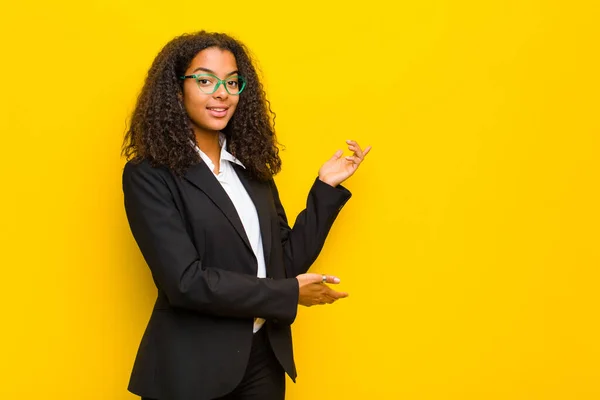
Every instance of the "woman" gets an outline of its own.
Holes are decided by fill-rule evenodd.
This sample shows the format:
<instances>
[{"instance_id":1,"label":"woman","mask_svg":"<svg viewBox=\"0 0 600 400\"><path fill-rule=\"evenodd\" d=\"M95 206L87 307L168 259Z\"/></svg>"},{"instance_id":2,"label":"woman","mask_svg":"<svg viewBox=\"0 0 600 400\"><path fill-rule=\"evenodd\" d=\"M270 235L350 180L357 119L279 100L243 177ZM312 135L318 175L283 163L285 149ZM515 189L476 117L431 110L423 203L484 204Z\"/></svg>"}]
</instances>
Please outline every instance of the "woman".
<instances>
[{"instance_id":1,"label":"woman","mask_svg":"<svg viewBox=\"0 0 600 400\"><path fill-rule=\"evenodd\" d=\"M347 141L353 156L343 157L341 149L321 167L308 196L307 207L299 215L293 228L289 227L273 178L282 166L264 91L245 48L241 43L224 34L200 32L178 37L167 44L153 62L140 95L125 139L123 151L128 160L123 173L123 186L126 212L133 235L149 267L158 290L156 304L141 343L131 377L129 390L147 399L170 400L233 399L283 399L285 395L285 373L296 379L290 327L295 318L298 305L329 304L348 295L334 290L323 283L338 284L339 278L306 273L318 255L335 218L351 194L339 184L354 173L370 149L362 150L356 142Z\"/></svg>"}]
</instances>

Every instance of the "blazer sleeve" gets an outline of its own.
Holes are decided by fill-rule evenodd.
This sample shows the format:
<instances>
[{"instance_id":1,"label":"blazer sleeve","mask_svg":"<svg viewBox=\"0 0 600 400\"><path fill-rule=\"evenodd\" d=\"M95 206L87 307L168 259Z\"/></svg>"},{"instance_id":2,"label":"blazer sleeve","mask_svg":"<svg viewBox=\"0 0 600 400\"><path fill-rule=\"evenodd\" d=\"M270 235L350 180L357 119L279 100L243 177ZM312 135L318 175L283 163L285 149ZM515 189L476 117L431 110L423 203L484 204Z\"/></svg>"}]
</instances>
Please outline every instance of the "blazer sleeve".
<instances>
[{"instance_id":1,"label":"blazer sleeve","mask_svg":"<svg viewBox=\"0 0 600 400\"><path fill-rule=\"evenodd\" d=\"M299 287L296 278L279 280L265 279L212 267L203 263L187 231L167 183L166 171L152 167L146 162L135 164L128 162L123 173L123 187L125 208L131 231L151 271L157 287L164 292L171 306L189 309L204 313L222 316L245 318L261 317L291 324L294 320L297 312Z\"/></svg>"},{"instance_id":2,"label":"blazer sleeve","mask_svg":"<svg viewBox=\"0 0 600 400\"><path fill-rule=\"evenodd\" d=\"M318 256L324 245L327 236L340 211L351 196L351 192L341 185L333 187L316 178L309 192L305 209L299 213L294 224L293 228L289 226L285 211L280 200L277 187L272 179L270 183L279 220L280 233L282 242L287 277L293 277L307 272Z\"/></svg>"}]
</instances>

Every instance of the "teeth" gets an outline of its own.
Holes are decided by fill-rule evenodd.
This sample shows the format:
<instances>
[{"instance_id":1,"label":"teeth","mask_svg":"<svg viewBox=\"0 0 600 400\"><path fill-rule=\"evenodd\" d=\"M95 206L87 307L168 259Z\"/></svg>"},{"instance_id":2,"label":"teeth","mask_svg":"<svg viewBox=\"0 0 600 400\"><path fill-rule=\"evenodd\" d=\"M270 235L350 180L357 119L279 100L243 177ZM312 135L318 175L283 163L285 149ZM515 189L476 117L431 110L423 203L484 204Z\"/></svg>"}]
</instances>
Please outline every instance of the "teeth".
<instances>
[{"instance_id":1,"label":"teeth","mask_svg":"<svg viewBox=\"0 0 600 400\"><path fill-rule=\"evenodd\" d=\"M209 108L210 110L219 111L224 111L227 109L221 108Z\"/></svg>"}]
</instances>

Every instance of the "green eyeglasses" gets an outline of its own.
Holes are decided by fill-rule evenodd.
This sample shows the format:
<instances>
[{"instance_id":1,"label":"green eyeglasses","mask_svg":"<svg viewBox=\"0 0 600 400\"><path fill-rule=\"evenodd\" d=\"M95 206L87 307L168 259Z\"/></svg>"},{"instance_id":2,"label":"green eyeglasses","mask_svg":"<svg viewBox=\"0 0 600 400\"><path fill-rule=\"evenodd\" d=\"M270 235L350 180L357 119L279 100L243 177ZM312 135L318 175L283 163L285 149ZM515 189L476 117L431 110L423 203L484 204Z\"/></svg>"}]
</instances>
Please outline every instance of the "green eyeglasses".
<instances>
[{"instance_id":1,"label":"green eyeglasses","mask_svg":"<svg viewBox=\"0 0 600 400\"><path fill-rule=\"evenodd\" d=\"M222 84L229 95L239 95L243 90L245 88L246 82L243 77L236 75L227 78L223 80L212 74L194 74L192 75L181 76L180 79L195 79L200 90L206 94L212 94L216 92L221 84Z\"/></svg>"}]
</instances>

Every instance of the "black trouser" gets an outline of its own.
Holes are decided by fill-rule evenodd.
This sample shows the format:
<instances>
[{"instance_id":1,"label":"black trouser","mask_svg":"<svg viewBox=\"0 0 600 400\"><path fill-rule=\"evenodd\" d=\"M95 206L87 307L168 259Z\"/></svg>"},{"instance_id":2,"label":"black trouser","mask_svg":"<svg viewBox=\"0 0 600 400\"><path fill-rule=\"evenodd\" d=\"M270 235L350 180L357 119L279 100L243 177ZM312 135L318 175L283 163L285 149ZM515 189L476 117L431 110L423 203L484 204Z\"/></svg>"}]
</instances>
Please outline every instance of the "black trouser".
<instances>
[{"instance_id":1,"label":"black trouser","mask_svg":"<svg viewBox=\"0 0 600 400\"><path fill-rule=\"evenodd\" d=\"M241 382L232 392L216 400L285 400L285 374L283 369L277 360L268 341L265 326L254 335L249 362L244 376ZM142 400L154 400L147 398L142 398Z\"/></svg>"}]
</instances>

